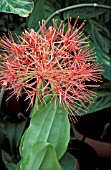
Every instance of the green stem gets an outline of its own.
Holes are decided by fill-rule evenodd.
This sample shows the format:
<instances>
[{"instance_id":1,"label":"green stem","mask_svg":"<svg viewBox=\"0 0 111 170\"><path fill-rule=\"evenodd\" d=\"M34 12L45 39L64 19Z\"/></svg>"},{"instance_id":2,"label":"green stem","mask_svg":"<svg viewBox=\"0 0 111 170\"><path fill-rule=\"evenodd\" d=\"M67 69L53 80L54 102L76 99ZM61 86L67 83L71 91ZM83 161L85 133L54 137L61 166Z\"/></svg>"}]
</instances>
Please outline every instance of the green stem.
<instances>
[{"instance_id":1,"label":"green stem","mask_svg":"<svg viewBox=\"0 0 111 170\"><path fill-rule=\"evenodd\" d=\"M105 9L111 9L111 6L108 6L95 3L91 3L89 4L80 4L71 6L64 8L61 9L56 11L51 15L50 15L48 19L46 20L44 25L47 25L50 21L51 20L56 16L61 14L60 13L70 10L77 8L88 7L102 8ZM38 33L40 33L40 29L39 28Z\"/></svg>"},{"instance_id":2,"label":"green stem","mask_svg":"<svg viewBox=\"0 0 111 170\"><path fill-rule=\"evenodd\" d=\"M0 93L0 108L1 110L1 106L3 98L4 90L6 85L2 85L2 87Z\"/></svg>"}]
</instances>

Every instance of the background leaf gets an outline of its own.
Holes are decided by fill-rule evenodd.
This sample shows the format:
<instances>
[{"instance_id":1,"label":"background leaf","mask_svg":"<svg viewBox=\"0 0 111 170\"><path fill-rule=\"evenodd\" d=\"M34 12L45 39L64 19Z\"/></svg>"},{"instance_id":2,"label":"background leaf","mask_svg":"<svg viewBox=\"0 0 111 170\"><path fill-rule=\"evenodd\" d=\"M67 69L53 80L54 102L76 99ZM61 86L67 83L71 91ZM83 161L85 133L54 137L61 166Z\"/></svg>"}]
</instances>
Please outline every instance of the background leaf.
<instances>
[{"instance_id":1,"label":"background leaf","mask_svg":"<svg viewBox=\"0 0 111 170\"><path fill-rule=\"evenodd\" d=\"M6 134L5 123L6 122L1 119L0 120L0 149L1 149L3 144L5 140ZM1 113L0 112L0 114L1 114Z\"/></svg>"},{"instance_id":2,"label":"background leaf","mask_svg":"<svg viewBox=\"0 0 111 170\"><path fill-rule=\"evenodd\" d=\"M48 102L47 105L42 106L42 109L41 106L40 106L34 115L31 119L30 124L28 128L23 136L20 147L20 152L24 159L26 159L33 146L37 141L48 142L55 148L57 155L58 159L60 159L66 150L70 137L70 124L68 118L68 111L66 110L61 106L59 106L59 100L57 99L56 103L56 107L54 107L55 100L52 100L52 102ZM65 134L64 136L64 132L65 130ZM43 103L39 104L41 105Z\"/></svg>"},{"instance_id":3,"label":"background leaf","mask_svg":"<svg viewBox=\"0 0 111 170\"><path fill-rule=\"evenodd\" d=\"M102 65L102 75L105 79L110 80L111 80L111 68L110 70L111 66L110 64L111 60L110 62L111 58L110 60L110 55L107 54L101 51L103 50L101 49L96 45L95 44L93 41L90 41L90 46L91 48L95 48L94 51L96 54L95 53L98 62Z\"/></svg>"},{"instance_id":4,"label":"background leaf","mask_svg":"<svg viewBox=\"0 0 111 170\"><path fill-rule=\"evenodd\" d=\"M2 158L5 164L5 161L10 162L14 161L13 160L13 157L8 153L6 151L2 150Z\"/></svg>"},{"instance_id":5,"label":"background leaf","mask_svg":"<svg viewBox=\"0 0 111 170\"><path fill-rule=\"evenodd\" d=\"M87 19L96 17L106 12L108 10L106 9L100 8L96 7L98 8L92 7L80 7L70 10L64 12L63 14L64 20L68 19L68 17L77 18L79 15L81 19Z\"/></svg>"},{"instance_id":6,"label":"background leaf","mask_svg":"<svg viewBox=\"0 0 111 170\"><path fill-rule=\"evenodd\" d=\"M48 143L40 142L36 142L32 147L31 151L29 153L26 161L22 160L21 161L18 165L17 169L15 170L26 170L30 169L35 170L61 170L61 168L58 162L56 153L54 148Z\"/></svg>"},{"instance_id":7,"label":"background leaf","mask_svg":"<svg viewBox=\"0 0 111 170\"><path fill-rule=\"evenodd\" d=\"M93 91L97 93L97 95L94 99L94 100L93 104L89 104L87 103L85 104L89 110L87 112L88 114L91 113L101 110L106 108L111 107L111 82L107 82L103 84L99 87L98 88L94 88Z\"/></svg>"},{"instance_id":8,"label":"background leaf","mask_svg":"<svg viewBox=\"0 0 111 170\"><path fill-rule=\"evenodd\" d=\"M106 79L111 80L111 68L110 70L111 65L110 64L111 60L109 52L111 47L110 46L110 33L108 29L100 23L92 19L91 19L87 21L85 25L85 33L89 34L91 39L90 43L91 47L91 48L95 47L95 50L98 62L102 64L102 70L103 70L102 74Z\"/></svg>"},{"instance_id":9,"label":"background leaf","mask_svg":"<svg viewBox=\"0 0 111 170\"><path fill-rule=\"evenodd\" d=\"M33 8L34 5L32 0L15 0L17 1L13 0L0 0L0 11L3 12L18 14L23 17L27 17L29 14L30 13L32 12Z\"/></svg>"},{"instance_id":10,"label":"background leaf","mask_svg":"<svg viewBox=\"0 0 111 170\"><path fill-rule=\"evenodd\" d=\"M76 160L73 155L67 152L66 152L60 160L59 162L62 168L62 170L76 170Z\"/></svg>"},{"instance_id":11,"label":"background leaf","mask_svg":"<svg viewBox=\"0 0 111 170\"><path fill-rule=\"evenodd\" d=\"M35 0L35 3L34 8L32 13L29 17L27 22L28 28L33 28L36 32L39 28L39 26L38 22L44 20L45 20L55 11L59 8L59 6L56 0L47 0L49 1L45 0L40 1L42 0Z\"/></svg>"},{"instance_id":12,"label":"background leaf","mask_svg":"<svg viewBox=\"0 0 111 170\"><path fill-rule=\"evenodd\" d=\"M8 170L15 170L16 168L16 164L12 163L5 162L5 164Z\"/></svg>"},{"instance_id":13,"label":"background leaf","mask_svg":"<svg viewBox=\"0 0 111 170\"><path fill-rule=\"evenodd\" d=\"M8 170L15 170L16 168L16 164L12 163L14 162L14 158L8 153L5 151L3 150L1 151L2 155L2 159L5 165Z\"/></svg>"},{"instance_id":14,"label":"background leaf","mask_svg":"<svg viewBox=\"0 0 111 170\"><path fill-rule=\"evenodd\" d=\"M8 123L8 125L6 127L6 134L8 138L10 145L12 153L13 155L13 150L17 148L19 145L23 131L26 124L26 121L22 121L22 122L17 124L13 123Z\"/></svg>"},{"instance_id":15,"label":"background leaf","mask_svg":"<svg viewBox=\"0 0 111 170\"><path fill-rule=\"evenodd\" d=\"M103 25L97 21L96 21L92 19L90 19L85 25L85 32L87 29L87 33L91 35L91 38L96 45L98 45L99 48L102 49L103 52L109 53L110 45L110 33L106 26L104 25Z\"/></svg>"}]
</instances>

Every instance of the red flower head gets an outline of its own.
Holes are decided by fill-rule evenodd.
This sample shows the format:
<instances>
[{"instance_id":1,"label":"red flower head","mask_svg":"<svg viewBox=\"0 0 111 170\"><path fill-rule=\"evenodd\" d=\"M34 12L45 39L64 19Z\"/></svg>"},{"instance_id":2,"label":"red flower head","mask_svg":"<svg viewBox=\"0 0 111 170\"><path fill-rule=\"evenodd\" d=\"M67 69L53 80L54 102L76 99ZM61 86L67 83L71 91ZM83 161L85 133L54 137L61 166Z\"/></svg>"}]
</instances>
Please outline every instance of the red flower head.
<instances>
[{"instance_id":1,"label":"red flower head","mask_svg":"<svg viewBox=\"0 0 111 170\"><path fill-rule=\"evenodd\" d=\"M101 66L97 62L92 50L89 48L88 37L84 37L83 31L80 31L84 24L84 22L77 28L77 19L72 27L70 20L68 20L68 24L65 25L64 22L61 22L59 27L55 23L47 29L44 25L40 26L41 34L39 34L33 30L27 31L18 37L18 42L16 43L13 38L11 34L10 34L8 39L6 36L2 38L0 46L4 52L0 57L1 61L2 60L0 68L0 84L7 84L6 89L13 89L12 95L16 94L18 99L23 90L27 95L26 99L30 99L30 105L33 105L34 101L34 97L37 96L41 102L46 96L52 96L52 98L55 98L55 104L58 97L61 104L67 103L66 104L71 112L72 110L78 114L79 114L78 109L81 104L85 110L86 108L82 101L91 102L95 93L91 91L88 87L96 87L93 85L88 85L88 81L97 81L101 79ZM67 31L65 32L66 27Z\"/></svg>"}]
</instances>

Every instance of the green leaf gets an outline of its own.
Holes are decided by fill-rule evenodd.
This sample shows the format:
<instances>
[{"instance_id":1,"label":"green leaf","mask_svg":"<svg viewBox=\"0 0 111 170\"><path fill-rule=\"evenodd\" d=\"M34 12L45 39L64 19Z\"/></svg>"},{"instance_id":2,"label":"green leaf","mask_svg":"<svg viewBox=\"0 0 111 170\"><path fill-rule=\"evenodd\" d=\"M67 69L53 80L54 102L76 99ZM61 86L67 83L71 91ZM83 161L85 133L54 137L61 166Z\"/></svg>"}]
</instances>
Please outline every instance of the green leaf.
<instances>
[{"instance_id":1,"label":"green leaf","mask_svg":"<svg viewBox=\"0 0 111 170\"><path fill-rule=\"evenodd\" d=\"M108 9L104 9L99 7L100 8L90 7L80 7L66 11L63 13L64 19L65 20L69 18L69 17L76 18L79 16L81 20L82 19L87 19L96 17L106 12L107 10Z\"/></svg>"},{"instance_id":2,"label":"green leaf","mask_svg":"<svg viewBox=\"0 0 111 170\"><path fill-rule=\"evenodd\" d=\"M16 124L15 134L14 137L14 141L13 141L15 144L16 149L19 145L23 132L27 121L25 120L20 123Z\"/></svg>"},{"instance_id":3,"label":"green leaf","mask_svg":"<svg viewBox=\"0 0 111 170\"><path fill-rule=\"evenodd\" d=\"M12 163L14 162L14 158L11 156L9 156L11 155L3 150L1 151L2 155L2 159L5 165L8 170L15 170L16 168L16 164Z\"/></svg>"},{"instance_id":4,"label":"green leaf","mask_svg":"<svg viewBox=\"0 0 111 170\"><path fill-rule=\"evenodd\" d=\"M30 13L32 12L33 8L34 5L32 0L15 0L17 1L13 0L1 0L0 3L0 11L3 12L12 13L17 14L23 17L27 17L29 14Z\"/></svg>"},{"instance_id":5,"label":"green leaf","mask_svg":"<svg viewBox=\"0 0 111 170\"><path fill-rule=\"evenodd\" d=\"M14 161L13 160L13 158L10 154L3 150L1 150L3 162L5 163L5 161L10 162Z\"/></svg>"},{"instance_id":6,"label":"green leaf","mask_svg":"<svg viewBox=\"0 0 111 170\"><path fill-rule=\"evenodd\" d=\"M13 153L13 142L15 131L16 124L12 123L14 124L9 123L6 128L7 137L9 141L11 149L12 155Z\"/></svg>"},{"instance_id":7,"label":"green leaf","mask_svg":"<svg viewBox=\"0 0 111 170\"><path fill-rule=\"evenodd\" d=\"M29 153L27 158L26 161L22 160L21 161L18 165L17 169L15 170L32 170L30 169L35 170L61 170L61 168L58 162L57 157L55 150L49 143L41 142L36 142L32 147L32 148ZM27 151L29 149L28 147Z\"/></svg>"},{"instance_id":8,"label":"green leaf","mask_svg":"<svg viewBox=\"0 0 111 170\"><path fill-rule=\"evenodd\" d=\"M47 106L47 104L51 101L51 97L47 96L46 98L45 96L45 101L41 103L40 100L39 101L37 97L35 103L35 104L31 112L33 112L31 114L32 116L37 113L37 109L36 104L40 105L39 106L39 110L38 108L39 111L43 109L43 108Z\"/></svg>"},{"instance_id":9,"label":"green leaf","mask_svg":"<svg viewBox=\"0 0 111 170\"><path fill-rule=\"evenodd\" d=\"M97 60L102 66L102 74L104 78L110 80L111 82L111 66L110 61L111 63L110 58L110 56L106 53L102 51L103 50L99 48L98 45L97 45L92 41L90 41L90 44L91 48L95 47L94 52L96 52L96 56Z\"/></svg>"},{"instance_id":10,"label":"green leaf","mask_svg":"<svg viewBox=\"0 0 111 170\"><path fill-rule=\"evenodd\" d=\"M109 53L110 45L110 33L106 26L104 25L103 25L97 21L96 21L92 19L88 20L88 21L85 26L85 30L87 29L88 34L90 34L92 39L96 45L98 45L99 48L102 49L103 52ZM86 28L87 27L89 28Z\"/></svg>"},{"instance_id":11,"label":"green leaf","mask_svg":"<svg viewBox=\"0 0 111 170\"><path fill-rule=\"evenodd\" d=\"M87 113L90 114L88 113L92 113L106 108L111 107L111 82L107 82L103 84L99 87L98 88L94 88L93 91L97 93L97 95L94 99L94 100L93 104L89 104L87 103L85 104L89 110L88 111Z\"/></svg>"},{"instance_id":12,"label":"green leaf","mask_svg":"<svg viewBox=\"0 0 111 170\"><path fill-rule=\"evenodd\" d=\"M76 170L76 160L73 155L69 154L71 153L66 152L60 160L59 162L62 168L62 170Z\"/></svg>"},{"instance_id":13,"label":"green leaf","mask_svg":"<svg viewBox=\"0 0 111 170\"><path fill-rule=\"evenodd\" d=\"M12 163L5 162L5 164L8 170L15 170L16 168L16 164Z\"/></svg>"},{"instance_id":14,"label":"green leaf","mask_svg":"<svg viewBox=\"0 0 111 170\"><path fill-rule=\"evenodd\" d=\"M38 22L44 20L46 20L53 12L57 10L58 6L57 1L55 0L51 1L53 0L47 0L49 1L45 0L40 1L42 0L36 0L35 3L33 11L29 17L27 21L28 21L27 24L28 24L28 28L33 28L36 32L39 28L39 26Z\"/></svg>"},{"instance_id":15,"label":"green leaf","mask_svg":"<svg viewBox=\"0 0 111 170\"><path fill-rule=\"evenodd\" d=\"M56 103L56 108L55 105L55 100L52 100L52 102L48 102L47 105L41 103L38 109L32 118L30 124L28 128L24 134L21 142L20 149L21 156L23 156L25 160L26 159L31 151L33 146L37 141L48 142L55 148L57 155L58 159L60 159L66 150L70 137L70 124L68 118L68 112L67 108L65 111L64 107L63 107L59 105L59 101L57 98ZM64 134L65 131L65 136ZM41 106L42 104L42 108Z\"/></svg>"},{"instance_id":16,"label":"green leaf","mask_svg":"<svg viewBox=\"0 0 111 170\"><path fill-rule=\"evenodd\" d=\"M0 119L0 149L1 149L4 142L6 138L6 128L5 130L6 122L2 119ZM0 113L1 115L1 111Z\"/></svg>"},{"instance_id":17,"label":"green leaf","mask_svg":"<svg viewBox=\"0 0 111 170\"><path fill-rule=\"evenodd\" d=\"M9 142L11 147L12 155L13 153L13 149L16 149L19 145L22 134L25 126L26 125L26 121L24 121L18 124L13 123L9 123L6 128L6 133L9 140Z\"/></svg>"},{"instance_id":18,"label":"green leaf","mask_svg":"<svg viewBox=\"0 0 111 170\"><path fill-rule=\"evenodd\" d=\"M111 69L110 69L111 67L110 63L111 61L109 53L110 47L110 33L108 29L103 25L96 21L92 19L90 19L85 25L85 33L89 34L91 38L90 44L92 49L94 46L95 48L95 50L98 62L102 64L102 70L103 70L102 74L106 79L111 80Z\"/></svg>"}]
</instances>

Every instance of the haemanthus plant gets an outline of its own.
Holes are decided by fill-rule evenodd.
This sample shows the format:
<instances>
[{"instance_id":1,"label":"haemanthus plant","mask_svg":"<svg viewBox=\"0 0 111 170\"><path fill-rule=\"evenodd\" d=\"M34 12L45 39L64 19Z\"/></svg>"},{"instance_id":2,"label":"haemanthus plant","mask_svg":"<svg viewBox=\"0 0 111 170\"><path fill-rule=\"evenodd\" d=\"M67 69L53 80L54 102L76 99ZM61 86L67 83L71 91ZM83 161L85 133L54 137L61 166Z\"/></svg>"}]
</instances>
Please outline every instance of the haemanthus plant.
<instances>
[{"instance_id":1,"label":"haemanthus plant","mask_svg":"<svg viewBox=\"0 0 111 170\"><path fill-rule=\"evenodd\" d=\"M68 24L61 22L59 26L55 20L52 26L46 28L44 21L40 27L40 33L36 32L33 30L25 31L21 36L17 36L17 42L15 42L11 34L7 37L5 36L1 39L0 46L3 52L0 57L1 61L0 72L0 85L5 86L3 90L12 90L9 97L16 95L18 100L21 94L26 94L26 100L30 101L29 106L34 106L32 112L30 124L23 136L21 141L20 148L21 160L17 166L17 169L25 170L26 169L54 169L56 170L61 168L58 162L65 152L70 138L70 126L68 118L68 114L80 114L82 110L87 110L87 109L83 102L92 102L96 92L90 91L91 87L98 87L93 83L101 80L101 66L97 62L93 50L89 48L89 36L85 37L82 29L84 22L79 26L77 25L78 17L72 25L71 19L68 19ZM51 162L49 165L47 161ZM90 81L93 82L91 85Z\"/></svg>"}]
</instances>

